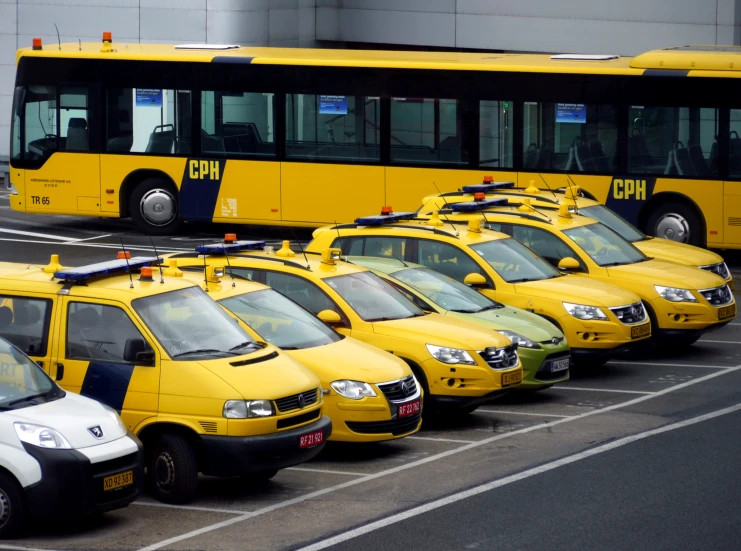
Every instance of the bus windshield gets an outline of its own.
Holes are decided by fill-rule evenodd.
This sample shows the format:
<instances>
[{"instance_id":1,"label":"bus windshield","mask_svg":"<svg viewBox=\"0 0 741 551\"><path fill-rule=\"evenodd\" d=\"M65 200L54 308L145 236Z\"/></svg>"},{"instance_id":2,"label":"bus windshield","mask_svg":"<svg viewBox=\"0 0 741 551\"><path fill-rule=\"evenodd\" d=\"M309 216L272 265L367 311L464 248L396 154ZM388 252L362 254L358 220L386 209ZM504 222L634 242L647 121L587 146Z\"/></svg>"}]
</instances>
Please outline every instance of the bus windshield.
<instances>
[{"instance_id":1,"label":"bus windshield","mask_svg":"<svg viewBox=\"0 0 741 551\"><path fill-rule=\"evenodd\" d=\"M464 313L474 313L503 307L504 306L488 298L467 286L445 275L430 269L420 268L402 269L390 275L394 278L410 286L438 305L447 310Z\"/></svg>"},{"instance_id":2,"label":"bus windshield","mask_svg":"<svg viewBox=\"0 0 741 551\"><path fill-rule=\"evenodd\" d=\"M565 235L590 256L595 263L602 267L606 267L631 264L647 260L647 257L632 245L606 226L600 223L596 223L563 231Z\"/></svg>"},{"instance_id":3,"label":"bus windshield","mask_svg":"<svg viewBox=\"0 0 741 551\"><path fill-rule=\"evenodd\" d=\"M588 207L579 209L579 213L583 215L594 219L600 222L617 233L624 239L632 243L645 240L648 237L638 229L630 224L616 213L603 205L595 205Z\"/></svg>"},{"instance_id":4,"label":"bus windshield","mask_svg":"<svg viewBox=\"0 0 741 551\"><path fill-rule=\"evenodd\" d=\"M514 283L536 281L558 277L562 275L547 262L535 253L513 238L508 238L469 245L479 255L508 283Z\"/></svg>"}]
</instances>

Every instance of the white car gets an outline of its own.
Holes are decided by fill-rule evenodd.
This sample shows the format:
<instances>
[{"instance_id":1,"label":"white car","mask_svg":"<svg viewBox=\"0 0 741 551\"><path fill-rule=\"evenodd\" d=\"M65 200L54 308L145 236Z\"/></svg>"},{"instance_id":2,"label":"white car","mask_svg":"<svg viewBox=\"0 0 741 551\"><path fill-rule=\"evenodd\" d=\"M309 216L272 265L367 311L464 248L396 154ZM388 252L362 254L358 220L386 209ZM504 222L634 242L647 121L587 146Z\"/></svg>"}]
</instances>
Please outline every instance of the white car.
<instances>
[{"instance_id":1,"label":"white car","mask_svg":"<svg viewBox=\"0 0 741 551\"><path fill-rule=\"evenodd\" d=\"M0 539L17 535L27 517L57 519L88 515L127 506L139 495L143 474L143 459L140 442L128 432L114 410L93 400L66 392L50 379L40 367L13 345L0 338Z\"/></svg>"}]
</instances>

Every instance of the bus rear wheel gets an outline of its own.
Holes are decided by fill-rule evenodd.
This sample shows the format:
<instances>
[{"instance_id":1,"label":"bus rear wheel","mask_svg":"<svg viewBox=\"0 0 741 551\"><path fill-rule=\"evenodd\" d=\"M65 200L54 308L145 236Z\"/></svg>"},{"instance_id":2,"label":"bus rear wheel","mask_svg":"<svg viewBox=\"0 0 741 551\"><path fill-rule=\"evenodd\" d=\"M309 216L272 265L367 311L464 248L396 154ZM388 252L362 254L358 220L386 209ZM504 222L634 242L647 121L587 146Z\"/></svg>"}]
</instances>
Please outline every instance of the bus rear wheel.
<instances>
[{"instance_id":1,"label":"bus rear wheel","mask_svg":"<svg viewBox=\"0 0 741 551\"><path fill-rule=\"evenodd\" d=\"M647 233L653 236L698 246L704 246L704 238L701 221L695 210L684 202L676 201L670 201L652 211L647 220Z\"/></svg>"},{"instance_id":2,"label":"bus rear wheel","mask_svg":"<svg viewBox=\"0 0 741 551\"><path fill-rule=\"evenodd\" d=\"M138 229L147 234L166 235L176 231L181 222L178 216L178 200L177 193L169 183L159 178L149 178L137 185L130 197L129 210L132 220Z\"/></svg>"}]
</instances>

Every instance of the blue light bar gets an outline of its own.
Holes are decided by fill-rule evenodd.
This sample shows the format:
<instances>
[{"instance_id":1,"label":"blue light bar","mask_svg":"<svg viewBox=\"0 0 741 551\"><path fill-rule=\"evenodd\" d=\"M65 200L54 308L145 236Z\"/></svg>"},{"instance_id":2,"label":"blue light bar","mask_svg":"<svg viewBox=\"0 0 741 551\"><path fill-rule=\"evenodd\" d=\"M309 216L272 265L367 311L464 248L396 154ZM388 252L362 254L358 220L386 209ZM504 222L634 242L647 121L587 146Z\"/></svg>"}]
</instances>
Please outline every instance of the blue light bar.
<instances>
[{"instance_id":1,"label":"blue light bar","mask_svg":"<svg viewBox=\"0 0 741 551\"><path fill-rule=\"evenodd\" d=\"M196 248L196 252L204 254L230 254L245 250L250 250L263 249L265 246L265 241L253 241L243 240L230 243L215 243L203 245Z\"/></svg>"},{"instance_id":2,"label":"blue light bar","mask_svg":"<svg viewBox=\"0 0 741 551\"><path fill-rule=\"evenodd\" d=\"M508 204L508 199L504 198L497 198L499 199L494 199L470 202L463 202L450 204L450 208L454 211L461 212L468 212L482 210L488 208L500 206Z\"/></svg>"},{"instance_id":3,"label":"blue light bar","mask_svg":"<svg viewBox=\"0 0 741 551\"><path fill-rule=\"evenodd\" d=\"M361 225L375 226L380 225L389 224L400 221L413 219L417 216L417 212L398 212L384 215L377 215L358 218L355 221L356 224Z\"/></svg>"},{"instance_id":4,"label":"blue light bar","mask_svg":"<svg viewBox=\"0 0 741 551\"><path fill-rule=\"evenodd\" d=\"M54 273L54 278L69 281L81 282L104 275L115 275L127 273L129 270L139 269L146 266L153 266L161 263L163 259L154 257L135 257L128 260L128 264L126 259L108 261L79 267L62 270Z\"/></svg>"},{"instance_id":5,"label":"blue light bar","mask_svg":"<svg viewBox=\"0 0 741 551\"><path fill-rule=\"evenodd\" d=\"M463 186L462 191L467 193L488 192L492 192L498 189L511 189L515 187L515 182L494 182L489 184L483 184Z\"/></svg>"}]
</instances>

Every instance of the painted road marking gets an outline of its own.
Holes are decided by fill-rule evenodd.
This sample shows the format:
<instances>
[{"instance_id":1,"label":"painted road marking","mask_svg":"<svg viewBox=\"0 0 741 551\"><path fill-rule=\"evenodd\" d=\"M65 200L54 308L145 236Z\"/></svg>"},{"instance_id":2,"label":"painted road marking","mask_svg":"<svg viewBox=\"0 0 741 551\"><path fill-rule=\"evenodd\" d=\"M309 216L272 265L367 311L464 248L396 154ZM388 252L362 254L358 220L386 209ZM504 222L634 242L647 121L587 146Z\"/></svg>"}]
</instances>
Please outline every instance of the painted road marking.
<instances>
[{"instance_id":1,"label":"painted road marking","mask_svg":"<svg viewBox=\"0 0 741 551\"><path fill-rule=\"evenodd\" d=\"M237 515L244 515L246 511L224 509L203 507L196 506L174 505L151 501L145 500L137 500L131 504L134 505L147 506L154 507L167 508L187 510L228 514Z\"/></svg>"},{"instance_id":2,"label":"painted road marking","mask_svg":"<svg viewBox=\"0 0 741 551\"><path fill-rule=\"evenodd\" d=\"M406 439L441 442L452 443L459 443L468 444L473 443L476 441L466 440L453 439L441 438L427 437L413 436L407 436Z\"/></svg>"},{"instance_id":3,"label":"painted road marking","mask_svg":"<svg viewBox=\"0 0 741 551\"><path fill-rule=\"evenodd\" d=\"M32 232L21 230L16 230L5 228L0 228L0 233L6 233L16 235L46 239L62 241L68 242L71 241L75 241L75 238L66 237L49 234L42 233Z\"/></svg>"},{"instance_id":4,"label":"painted road marking","mask_svg":"<svg viewBox=\"0 0 741 551\"><path fill-rule=\"evenodd\" d=\"M542 423L505 433L501 433L474 443L465 445L376 473L330 487L319 490L266 507L231 519L163 540L140 549L139 551L154 551L185 540L262 515L338 491L436 461L510 437L543 429L551 429L555 426L627 407L692 386L741 369L741 364L673 386L648 395L640 396L624 402L589 411L570 417Z\"/></svg>"},{"instance_id":5,"label":"painted road marking","mask_svg":"<svg viewBox=\"0 0 741 551\"><path fill-rule=\"evenodd\" d=\"M319 469L300 467L290 467L284 470L299 471L310 472L331 474L351 476L366 476L368 473L362 473L342 471L338 471L327 469Z\"/></svg>"},{"instance_id":6,"label":"painted road marking","mask_svg":"<svg viewBox=\"0 0 741 551\"><path fill-rule=\"evenodd\" d=\"M697 342L699 343L703 343L724 344L732 344L736 345L741 344L741 341L737 341L717 340L710 340L702 339Z\"/></svg>"},{"instance_id":7,"label":"painted road marking","mask_svg":"<svg viewBox=\"0 0 741 551\"><path fill-rule=\"evenodd\" d=\"M635 365L639 366L643 365L661 367L676 367L699 368L722 369L727 369L728 366L705 365L701 364L680 364L674 363L652 362L630 362L610 361L607 365ZM553 388L561 388L558 385Z\"/></svg>"},{"instance_id":8,"label":"painted road marking","mask_svg":"<svg viewBox=\"0 0 741 551\"><path fill-rule=\"evenodd\" d=\"M588 388L586 387L574 387L558 385L554 387L554 390L582 391L602 392L615 393L637 394L650 395L655 394L654 392L638 391L629 390L613 389Z\"/></svg>"},{"instance_id":9,"label":"painted road marking","mask_svg":"<svg viewBox=\"0 0 741 551\"><path fill-rule=\"evenodd\" d=\"M79 247L111 249L121 250L121 244L108 244L80 243L73 240L71 241L61 242L41 241L25 239L0 238L0 242L7 242L30 243L48 245L53 245ZM152 253L153 251L152 247L134 246L126 245L126 251L146 251ZM190 252L190 249L186 250L185 249L159 248L158 246L158 253Z\"/></svg>"},{"instance_id":10,"label":"painted road marking","mask_svg":"<svg viewBox=\"0 0 741 551\"><path fill-rule=\"evenodd\" d=\"M530 412L518 412L506 410L499 410L485 409L479 408L475 411L480 411L485 413L500 414L518 415L533 416L548 417L559 418L567 418L571 416L566 415L546 414Z\"/></svg>"}]
</instances>

